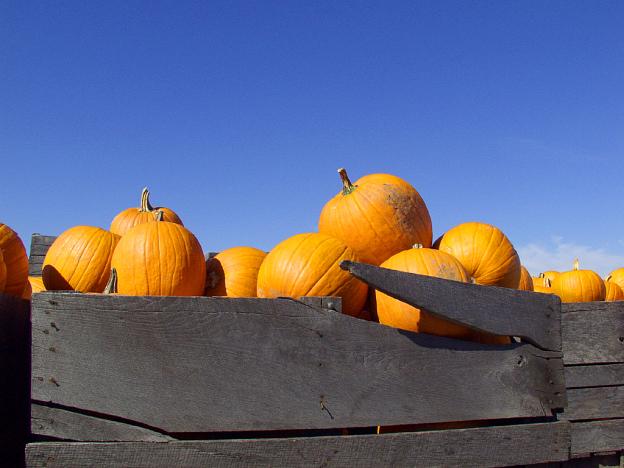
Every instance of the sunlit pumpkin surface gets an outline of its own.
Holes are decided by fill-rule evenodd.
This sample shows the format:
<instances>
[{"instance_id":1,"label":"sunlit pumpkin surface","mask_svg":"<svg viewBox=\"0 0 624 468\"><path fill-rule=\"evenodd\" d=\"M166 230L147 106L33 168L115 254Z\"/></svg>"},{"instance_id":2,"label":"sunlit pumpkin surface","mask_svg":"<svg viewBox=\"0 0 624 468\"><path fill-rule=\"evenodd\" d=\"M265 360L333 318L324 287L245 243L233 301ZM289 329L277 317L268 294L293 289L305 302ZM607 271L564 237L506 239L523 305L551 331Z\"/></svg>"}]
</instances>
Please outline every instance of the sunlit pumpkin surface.
<instances>
[{"instance_id":1,"label":"sunlit pumpkin surface","mask_svg":"<svg viewBox=\"0 0 624 468\"><path fill-rule=\"evenodd\" d=\"M610 273L607 277L608 280L617 284L624 290L624 267L615 270Z\"/></svg>"},{"instance_id":2,"label":"sunlit pumpkin surface","mask_svg":"<svg viewBox=\"0 0 624 468\"><path fill-rule=\"evenodd\" d=\"M606 294L606 287L604 282L597 273L590 270L581 270L578 266L578 261L576 261L573 270L560 273L552 282L552 289L561 299L561 301L566 303L573 302L582 302L601 301L605 300Z\"/></svg>"},{"instance_id":3,"label":"sunlit pumpkin surface","mask_svg":"<svg viewBox=\"0 0 624 468\"><path fill-rule=\"evenodd\" d=\"M533 291L533 280L530 274L527 269L523 266L521 266L521 274L520 281L518 287L519 290Z\"/></svg>"},{"instance_id":4,"label":"sunlit pumpkin surface","mask_svg":"<svg viewBox=\"0 0 624 468\"><path fill-rule=\"evenodd\" d=\"M624 300L624 292L621 287L617 284L611 281L605 281L605 286L606 290L605 299L607 301L619 301Z\"/></svg>"},{"instance_id":5,"label":"sunlit pumpkin surface","mask_svg":"<svg viewBox=\"0 0 624 468\"><path fill-rule=\"evenodd\" d=\"M257 297L257 278L260 267L267 254L263 251L252 247L234 247L223 251L206 261L206 287L205 296L250 297Z\"/></svg>"},{"instance_id":6,"label":"sunlit pumpkin surface","mask_svg":"<svg viewBox=\"0 0 624 468\"><path fill-rule=\"evenodd\" d=\"M22 296L28 277L28 256L23 243L18 234L5 224L0 223L0 250L2 250L3 258L6 270L6 275L5 284L3 288L4 293L18 297Z\"/></svg>"}]
</instances>

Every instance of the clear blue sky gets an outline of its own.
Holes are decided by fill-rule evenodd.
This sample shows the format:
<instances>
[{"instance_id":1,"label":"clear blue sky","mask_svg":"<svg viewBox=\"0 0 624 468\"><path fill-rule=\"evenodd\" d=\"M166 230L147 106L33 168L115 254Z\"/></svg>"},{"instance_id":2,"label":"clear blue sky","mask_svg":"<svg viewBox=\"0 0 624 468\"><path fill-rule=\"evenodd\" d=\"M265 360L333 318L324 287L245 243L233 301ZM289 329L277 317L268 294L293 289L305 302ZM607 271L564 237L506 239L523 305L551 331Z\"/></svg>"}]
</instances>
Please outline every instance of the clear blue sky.
<instances>
[{"instance_id":1,"label":"clear blue sky","mask_svg":"<svg viewBox=\"0 0 624 468\"><path fill-rule=\"evenodd\" d=\"M154 203L174 208L208 251L250 244L267 249L294 233L315 230L320 208L340 188L336 169L345 165L353 179L368 173L387 172L406 178L418 189L430 208L435 236L461 221L480 220L502 227L521 253L529 255L531 243L547 255L568 257L565 245L604 257L607 266L624 260L624 2L532 1L411 2L127 1L49 2L5 1L0 4L0 153L3 177L0 186L0 219L15 228L28 244L30 233L57 234L76 224L107 226L118 211L137 204L141 187L150 186Z\"/></svg>"}]
</instances>

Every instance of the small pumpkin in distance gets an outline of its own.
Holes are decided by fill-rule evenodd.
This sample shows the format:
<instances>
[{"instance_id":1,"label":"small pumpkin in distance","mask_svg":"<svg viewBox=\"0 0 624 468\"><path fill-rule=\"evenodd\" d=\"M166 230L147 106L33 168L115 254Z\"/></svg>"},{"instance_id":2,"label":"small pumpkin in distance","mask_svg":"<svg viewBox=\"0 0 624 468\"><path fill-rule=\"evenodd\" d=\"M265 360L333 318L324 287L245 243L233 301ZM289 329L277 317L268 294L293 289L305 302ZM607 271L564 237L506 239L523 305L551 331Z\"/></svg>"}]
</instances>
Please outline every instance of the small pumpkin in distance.
<instances>
[{"instance_id":1,"label":"small pumpkin in distance","mask_svg":"<svg viewBox=\"0 0 624 468\"><path fill-rule=\"evenodd\" d=\"M527 269L523 266L521 264L521 274L520 281L518 287L519 290L533 291L533 281L531 276Z\"/></svg>"},{"instance_id":2,"label":"small pumpkin in distance","mask_svg":"<svg viewBox=\"0 0 624 468\"><path fill-rule=\"evenodd\" d=\"M401 178L387 174L373 174L365 176L352 183L342 167L339 171L343 186L341 191L325 204L319 217L319 232L337 238L353 249L363 262L378 265L396 253L409 248L417 243L430 247L432 239L432 227L429 212L422 198L413 186Z\"/></svg>"},{"instance_id":3,"label":"small pumpkin in distance","mask_svg":"<svg viewBox=\"0 0 624 468\"><path fill-rule=\"evenodd\" d=\"M552 288L551 280L545 277L539 278L539 277L535 279L533 284L534 292L550 294L555 294Z\"/></svg>"},{"instance_id":4,"label":"small pumpkin in distance","mask_svg":"<svg viewBox=\"0 0 624 468\"><path fill-rule=\"evenodd\" d=\"M331 236L319 233L302 233L291 237L281 242L271 250L262 263L258 273L257 296L261 298L273 298L282 296L297 298L304 296L341 296L343 313L354 316L359 316L367 299L368 286L340 268L340 264L343 260L360 261L356 253L342 241Z\"/></svg>"},{"instance_id":5,"label":"small pumpkin in distance","mask_svg":"<svg viewBox=\"0 0 624 468\"><path fill-rule=\"evenodd\" d=\"M183 225L182 221L174 211L165 207L153 207L150 202L149 197L150 193L146 186L141 193L140 206L126 209L115 216L110 227L110 231L120 236L122 236L130 229L136 225L155 221L155 215L157 211L163 212L163 220L169 222L175 223Z\"/></svg>"},{"instance_id":6,"label":"small pumpkin in distance","mask_svg":"<svg viewBox=\"0 0 624 468\"><path fill-rule=\"evenodd\" d=\"M206 285L205 296L247 297L257 297L257 278L260 267L267 254L263 251L252 247L235 247L224 250L206 261Z\"/></svg>"},{"instance_id":7,"label":"small pumpkin in distance","mask_svg":"<svg viewBox=\"0 0 624 468\"><path fill-rule=\"evenodd\" d=\"M162 212L157 212L157 221L139 224L128 230L119 242L112 257L110 266L116 270L117 278L117 290L120 295L186 296L202 296L204 291L206 272L205 260L201 245L193 234L180 224L164 221ZM111 277L108 269L107 280Z\"/></svg>"},{"instance_id":8,"label":"small pumpkin in distance","mask_svg":"<svg viewBox=\"0 0 624 468\"><path fill-rule=\"evenodd\" d=\"M499 286L517 289L521 276L521 266L518 254L505 234L495 226L479 222L467 222L454 227L446 232L440 241L439 250L449 253L459 260L468 274L474 279L477 284Z\"/></svg>"},{"instance_id":9,"label":"small pumpkin in distance","mask_svg":"<svg viewBox=\"0 0 624 468\"><path fill-rule=\"evenodd\" d=\"M580 270L578 259L575 259L574 263L573 270L560 273L552 282L552 288L554 293L560 297L562 302L566 303L571 302L581 302L604 301L606 296L606 287L604 282L597 273L590 270Z\"/></svg>"},{"instance_id":10,"label":"small pumpkin in distance","mask_svg":"<svg viewBox=\"0 0 624 468\"><path fill-rule=\"evenodd\" d=\"M624 292L624 267L613 270L607 277L609 281L613 282L619 285L622 289Z\"/></svg>"},{"instance_id":11,"label":"small pumpkin in distance","mask_svg":"<svg viewBox=\"0 0 624 468\"><path fill-rule=\"evenodd\" d=\"M3 293L17 297L21 297L28 280L28 256L23 243L18 234L7 225L0 223L0 249L2 252L6 270L6 281Z\"/></svg>"},{"instance_id":12,"label":"small pumpkin in distance","mask_svg":"<svg viewBox=\"0 0 624 468\"><path fill-rule=\"evenodd\" d=\"M65 231L55 239L46 254L42 268L42 279L46 290L73 290L84 292L101 293L108 280L112 256L120 237L115 234L98 227L88 226L75 226Z\"/></svg>"},{"instance_id":13,"label":"small pumpkin in distance","mask_svg":"<svg viewBox=\"0 0 624 468\"><path fill-rule=\"evenodd\" d=\"M624 292L620 286L616 283L610 280L609 276L605 281L606 294L605 295L605 301L611 302L616 301L620 301L624 300Z\"/></svg>"}]
</instances>

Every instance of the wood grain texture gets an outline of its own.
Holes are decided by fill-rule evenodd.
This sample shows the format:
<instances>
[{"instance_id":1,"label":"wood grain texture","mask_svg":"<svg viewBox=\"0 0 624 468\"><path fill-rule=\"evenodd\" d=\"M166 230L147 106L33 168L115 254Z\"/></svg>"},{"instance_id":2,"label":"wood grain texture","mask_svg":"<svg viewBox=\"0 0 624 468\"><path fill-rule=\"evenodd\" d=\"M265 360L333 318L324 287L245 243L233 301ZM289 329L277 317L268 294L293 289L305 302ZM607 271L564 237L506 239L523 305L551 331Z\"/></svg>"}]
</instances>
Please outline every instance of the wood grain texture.
<instances>
[{"instance_id":1,"label":"wood grain texture","mask_svg":"<svg viewBox=\"0 0 624 468\"><path fill-rule=\"evenodd\" d=\"M624 362L624 301L614 302L571 303L562 305L562 329L564 360L565 365L580 364L609 363Z\"/></svg>"},{"instance_id":2,"label":"wood grain texture","mask_svg":"<svg viewBox=\"0 0 624 468\"><path fill-rule=\"evenodd\" d=\"M29 275L34 276L41 276L41 269L46 253L56 238L56 236L45 236L38 234L33 234L31 237L31 242L29 256Z\"/></svg>"},{"instance_id":3,"label":"wood grain texture","mask_svg":"<svg viewBox=\"0 0 624 468\"><path fill-rule=\"evenodd\" d=\"M44 292L33 296L32 399L109 415L169 432L199 432L358 427L466 420L551 416L551 409L566 404L560 355L523 344L492 346L406 332L306 305L291 299L243 299L192 297L135 297L53 292Z\"/></svg>"},{"instance_id":4,"label":"wood grain texture","mask_svg":"<svg viewBox=\"0 0 624 468\"><path fill-rule=\"evenodd\" d=\"M149 442L173 440L170 436L136 426L69 411L62 409L49 407L34 403L31 407L31 434L39 436L44 436L67 440L82 441L86 435L93 441L145 441Z\"/></svg>"},{"instance_id":5,"label":"wood grain texture","mask_svg":"<svg viewBox=\"0 0 624 468\"><path fill-rule=\"evenodd\" d=\"M570 366L565 367L566 388L592 387L624 385L624 363L618 364L604 364L592 365Z\"/></svg>"},{"instance_id":6,"label":"wood grain texture","mask_svg":"<svg viewBox=\"0 0 624 468\"><path fill-rule=\"evenodd\" d=\"M518 336L544 349L561 351L560 301L558 296L491 286L483 286L392 270L362 263L343 261L340 266L379 291L419 308L423 308L435 315L445 319L498 335Z\"/></svg>"},{"instance_id":7,"label":"wood grain texture","mask_svg":"<svg viewBox=\"0 0 624 468\"><path fill-rule=\"evenodd\" d=\"M248 467L375 467L385 466L400 467L425 466L429 467L470 466L490 467L495 466L509 466L567 459L569 448L569 426L565 423L551 423L378 435L297 438L281 439L260 439L150 443L37 443L28 445L26 451L27 467L97 466L102 467L122 466L145 467L198 467L202 466L221 467L243 466Z\"/></svg>"},{"instance_id":8,"label":"wood grain texture","mask_svg":"<svg viewBox=\"0 0 624 468\"><path fill-rule=\"evenodd\" d=\"M574 420L586 420L604 418L624 418L624 386L618 386L614 387L603 387L567 389L568 402L568 406L561 415L561 419Z\"/></svg>"},{"instance_id":9,"label":"wood grain texture","mask_svg":"<svg viewBox=\"0 0 624 468\"><path fill-rule=\"evenodd\" d=\"M582 454L606 452L611 451L624 451L624 419L607 420L574 423L570 425L571 436L571 452L572 456L577 456Z\"/></svg>"}]
</instances>

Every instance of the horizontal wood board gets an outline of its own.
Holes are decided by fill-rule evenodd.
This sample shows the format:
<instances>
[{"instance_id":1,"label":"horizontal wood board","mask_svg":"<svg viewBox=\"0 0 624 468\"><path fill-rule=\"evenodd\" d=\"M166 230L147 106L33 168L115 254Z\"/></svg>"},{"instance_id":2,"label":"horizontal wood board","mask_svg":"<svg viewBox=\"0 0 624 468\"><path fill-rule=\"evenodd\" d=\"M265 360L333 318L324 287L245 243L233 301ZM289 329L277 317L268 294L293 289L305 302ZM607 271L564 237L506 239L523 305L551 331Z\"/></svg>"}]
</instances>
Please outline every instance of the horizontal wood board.
<instances>
[{"instance_id":1,"label":"horizontal wood board","mask_svg":"<svg viewBox=\"0 0 624 468\"><path fill-rule=\"evenodd\" d=\"M607 420L583 422L572 423L570 426L571 436L571 456L575 457L593 453L597 453L624 450L624 419Z\"/></svg>"},{"instance_id":2,"label":"horizontal wood board","mask_svg":"<svg viewBox=\"0 0 624 468\"><path fill-rule=\"evenodd\" d=\"M168 432L200 432L355 427L467 420L551 416L551 409L565 406L563 371L559 354L540 350L528 344L493 346L406 332L303 304L294 300L152 297L130 297L47 292L33 294L32 395L34 401L49 402L72 409L98 412Z\"/></svg>"},{"instance_id":3,"label":"horizontal wood board","mask_svg":"<svg viewBox=\"0 0 624 468\"><path fill-rule=\"evenodd\" d=\"M612 387L579 388L567 390L568 406L560 417L569 420L587 420L603 418L624 418L624 386L616 386Z\"/></svg>"},{"instance_id":4,"label":"horizontal wood board","mask_svg":"<svg viewBox=\"0 0 624 468\"><path fill-rule=\"evenodd\" d=\"M565 366L566 388L593 387L624 385L624 363L608 364Z\"/></svg>"},{"instance_id":5,"label":"horizontal wood board","mask_svg":"<svg viewBox=\"0 0 624 468\"><path fill-rule=\"evenodd\" d=\"M100 443L36 443L26 446L27 467L99 466L168 467L175 466L196 467L203 466L226 467L240 466L253 467L307 467L312 466L335 467L377 467L382 466L403 467L424 466L431 467L470 466L491 467L568 460L570 438L569 425L564 422L550 423L378 435L318 437L279 439L258 439L207 441Z\"/></svg>"},{"instance_id":6,"label":"horizontal wood board","mask_svg":"<svg viewBox=\"0 0 624 468\"><path fill-rule=\"evenodd\" d=\"M376 289L411 305L423 308L433 314L445 319L498 335L518 336L544 349L561 351L561 304L558 296L491 286L483 286L397 271L356 262L343 261L340 266Z\"/></svg>"},{"instance_id":7,"label":"horizontal wood board","mask_svg":"<svg viewBox=\"0 0 624 468\"><path fill-rule=\"evenodd\" d=\"M46 236L38 234L33 234L31 237L31 241L29 257L29 275L34 276L41 276L42 270L42 265L44 261L46 253L56 238L56 236Z\"/></svg>"},{"instance_id":8,"label":"horizontal wood board","mask_svg":"<svg viewBox=\"0 0 624 468\"><path fill-rule=\"evenodd\" d=\"M605 363L624 363L624 301L616 302L598 302L562 304L562 329L564 364L569 365Z\"/></svg>"}]
</instances>

